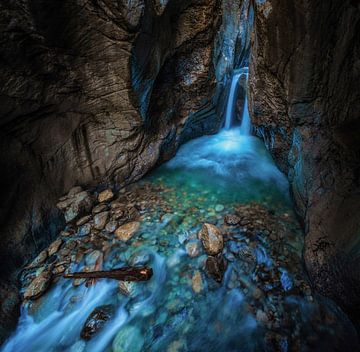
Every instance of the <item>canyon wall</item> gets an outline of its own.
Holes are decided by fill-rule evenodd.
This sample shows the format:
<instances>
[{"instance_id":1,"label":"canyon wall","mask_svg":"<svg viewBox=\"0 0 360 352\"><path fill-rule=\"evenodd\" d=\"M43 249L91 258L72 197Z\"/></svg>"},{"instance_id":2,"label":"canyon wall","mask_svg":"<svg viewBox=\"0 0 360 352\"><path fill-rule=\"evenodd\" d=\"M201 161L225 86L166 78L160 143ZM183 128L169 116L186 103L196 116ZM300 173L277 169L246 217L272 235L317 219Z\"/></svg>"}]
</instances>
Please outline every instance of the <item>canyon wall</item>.
<instances>
[{"instance_id":1,"label":"canyon wall","mask_svg":"<svg viewBox=\"0 0 360 352\"><path fill-rule=\"evenodd\" d=\"M255 13L254 30L252 36L251 76L250 87L252 114L257 134L263 138L280 168L288 175L299 218L303 221L306 234L304 255L306 266L312 281L319 292L333 299L347 312L359 329L360 317L360 92L360 2L339 0L319 1L258 0L253 2Z\"/></svg>"},{"instance_id":2,"label":"canyon wall","mask_svg":"<svg viewBox=\"0 0 360 352\"><path fill-rule=\"evenodd\" d=\"M182 140L217 131L221 122L216 113L214 95L216 87L213 57L215 38L221 24L221 2L217 0L171 0L167 1L57 0L52 1L36 0L4 1L0 5L1 52L0 86L0 167L2 171L0 179L0 212L1 303L0 315L4 321L0 329L3 337L16 319L19 299L16 288L16 270L44 247L56 234L61 221L55 208L57 199L75 185L94 185L100 182L115 183L121 186L139 179L158 163L171 157Z\"/></svg>"},{"instance_id":3,"label":"canyon wall","mask_svg":"<svg viewBox=\"0 0 360 352\"><path fill-rule=\"evenodd\" d=\"M0 5L0 81L0 167L2 171L0 178L0 262L1 266L0 277L0 342L17 320L19 298L16 286L17 269L32 258L57 235L62 222L55 207L57 199L75 185L95 186L101 183L123 185L136 181L157 165L173 156L180 144L199 135L215 133L222 123L217 102L226 100L223 84L238 57L244 56L249 50L249 39L239 21L248 2L225 0L69 0L25 0L17 1L3 0ZM231 32L230 42L223 42Z\"/></svg>"}]
</instances>

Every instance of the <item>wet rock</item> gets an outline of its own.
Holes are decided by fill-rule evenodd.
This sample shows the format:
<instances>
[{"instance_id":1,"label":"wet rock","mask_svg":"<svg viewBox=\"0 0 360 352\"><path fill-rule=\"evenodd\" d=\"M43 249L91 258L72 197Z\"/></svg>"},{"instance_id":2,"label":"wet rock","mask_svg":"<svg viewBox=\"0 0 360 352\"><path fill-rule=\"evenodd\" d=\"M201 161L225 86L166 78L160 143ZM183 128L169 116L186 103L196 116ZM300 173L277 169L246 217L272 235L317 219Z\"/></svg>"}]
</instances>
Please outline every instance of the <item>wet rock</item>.
<instances>
[{"instance_id":1,"label":"wet rock","mask_svg":"<svg viewBox=\"0 0 360 352\"><path fill-rule=\"evenodd\" d=\"M36 299L38 298L46 291L50 284L52 277L52 272L49 270L45 270L34 279L27 288L24 294L24 299Z\"/></svg>"},{"instance_id":2,"label":"wet rock","mask_svg":"<svg viewBox=\"0 0 360 352\"><path fill-rule=\"evenodd\" d=\"M200 246L198 241L192 241L186 244L186 251L189 257L196 257L200 255Z\"/></svg>"},{"instance_id":3,"label":"wet rock","mask_svg":"<svg viewBox=\"0 0 360 352\"><path fill-rule=\"evenodd\" d=\"M95 264L103 254L102 253L102 252L98 250L95 250L90 253L86 255L85 260L85 264L90 267L95 265Z\"/></svg>"},{"instance_id":4,"label":"wet rock","mask_svg":"<svg viewBox=\"0 0 360 352\"><path fill-rule=\"evenodd\" d=\"M119 291L122 295L126 296L130 296L133 294L134 290L134 284L133 282L121 281L120 281L118 285Z\"/></svg>"},{"instance_id":5,"label":"wet rock","mask_svg":"<svg viewBox=\"0 0 360 352\"><path fill-rule=\"evenodd\" d=\"M231 226L235 226L239 224L240 224L241 220L237 215L226 215L224 219L225 224Z\"/></svg>"},{"instance_id":6,"label":"wet rock","mask_svg":"<svg viewBox=\"0 0 360 352\"><path fill-rule=\"evenodd\" d=\"M55 275L59 275L65 272L66 268L65 265L59 265L55 266L55 267L52 272Z\"/></svg>"},{"instance_id":7,"label":"wet rock","mask_svg":"<svg viewBox=\"0 0 360 352\"><path fill-rule=\"evenodd\" d=\"M201 240L207 254L211 255L215 255L219 254L222 250L224 245L223 237L221 231L215 226L211 224L207 223L205 223L200 231L198 235L199 239Z\"/></svg>"},{"instance_id":8,"label":"wet rock","mask_svg":"<svg viewBox=\"0 0 360 352\"><path fill-rule=\"evenodd\" d=\"M134 253L130 258L128 261L129 265L132 266L143 266L147 264L150 260L150 257L148 253L146 252L140 252L138 253Z\"/></svg>"},{"instance_id":9,"label":"wet rock","mask_svg":"<svg viewBox=\"0 0 360 352\"><path fill-rule=\"evenodd\" d=\"M105 204L100 204L96 206L92 209L92 213L94 214L97 214L102 212L108 209L108 206Z\"/></svg>"},{"instance_id":10,"label":"wet rock","mask_svg":"<svg viewBox=\"0 0 360 352\"><path fill-rule=\"evenodd\" d=\"M82 237L83 236L89 235L91 231L91 226L88 222L87 224L85 224L80 227L79 228L77 232L77 235Z\"/></svg>"},{"instance_id":11,"label":"wet rock","mask_svg":"<svg viewBox=\"0 0 360 352\"><path fill-rule=\"evenodd\" d=\"M80 186L76 186L72 188L71 188L69 192L68 193L67 197L72 197L79 193L83 191L82 187Z\"/></svg>"},{"instance_id":12,"label":"wet rock","mask_svg":"<svg viewBox=\"0 0 360 352\"><path fill-rule=\"evenodd\" d=\"M144 339L141 333L140 329L135 326L130 325L126 325L119 331L115 338L113 342L112 349L113 347L113 352L141 352L144 344Z\"/></svg>"},{"instance_id":13,"label":"wet rock","mask_svg":"<svg viewBox=\"0 0 360 352\"><path fill-rule=\"evenodd\" d=\"M203 289L203 284L202 277L200 271L196 271L193 277L192 278L192 288L195 293L200 293Z\"/></svg>"},{"instance_id":14,"label":"wet rock","mask_svg":"<svg viewBox=\"0 0 360 352\"><path fill-rule=\"evenodd\" d=\"M61 240L63 239L58 239L56 240L50 244L50 245L48 249L48 255L51 256L57 252L58 252L59 249L63 241Z\"/></svg>"},{"instance_id":15,"label":"wet rock","mask_svg":"<svg viewBox=\"0 0 360 352\"><path fill-rule=\"evenodd\" d=\"M138 231L140 227L140 224L141 223L133 221L135 222L130 222L126 224L119 227L115 232L116 237L120 240L125 242L132 238L134 234Z\"/></svg>"},{"instance_id":16,"label":"wet rock","mask_svg":"<svg viewBox=\"0 0 360 352\"><path fill-rule=\"evenodd\" d=\"M218 282L221 283L226 269L226 263L224 258L220 255L219 255L215 257L213 256L209 256L206 261L205 265L205 269L208 275Z\"/></svg>"},{"instance_id":17,"label":"wet rock","mask_svg":"<svg viewBox=\"0 0 360 352\"><path fill-rule=\"evenodd\" d=\"M108 190L105 190L100 193L99 192L98 199L99 203L106 202L106 201L110 201L114 196L114 195L111 189L106 189Z\"/></svg>"},{"instance_id":18,"label":"wet rock","mask_svg":"<svg viewBox=\"0 0 360 352\"><path fill-rule=\"evenodd\" d=\"M94 228L98 230L103 230L108 220L109 214L109 212L103 212L96 214L94 217Z\"/></svg>"},{"instance_id":19,"label":"wet rock","mask_svg":"<svg viewBox=\"0 0 360 352\"><path fill-rule=\"evenodd\" d=\"M85 216L79 219L76 223L77 226L79 226L83 225L91 220L92 216L91 218L91 215L86 215L88 216Z\"/></svg>"},{"instance_id":20,"label":"wet rock","mask_svg":"<svg viewBox=\"0 0 360 352\"><path fill-rule=\"evenodd\" d=\"M86 320L86 321L82 329L80 334L81 338L85 340L89 340L102 329L107 321L111 318L114 313L114 309L112 305L106 305L95 308Z\"/></svg>"},{"instance_id":21,"label":"wet rock","mask_svg":"<svg viewBox=\"0 0 360 352\"><path fill-rule=\"evenodd\" d=\"M221 204L217 204L215 207L215 211L218 212L222 212L224 210L224 206Z\"/></svg>"},{"instance_id":22,"label":"wet rock","mask_svg":"<svg viewBox=\"0 0 360 352\"><path fill-rule=\"evenodd\" d=\"M87 191L83 191L77 194L63 202L56 204L60 210L64 210L64 214L66 222L68 223L75 220L81 216L85 213L90 211L92 206L93 202L91 195Z\"/></svg>"},{"instance_id":23,"label":"wet rock","mask_svg":"<svg viewBox=\"0 0 360 352\"><path fill-rule=\"evenodd\" d=\"M116 230L118 226L118 222L114 220L113 220L109 222L108 222L105 227L105 230L110 233L112 233Z\"/></svg>"},{"instance_id":24,"label":"wet rock","mask_svg":"<svg viewBox=\"0 0 360 352\"><path fill-rule=\"evenodd\" d=\"M43 250L43 251L39 253L39 254L33 261L33 262L28 265L27 268L33 268L37 267L42 264L44 263L48 256L47 250Z\"/></svg>"}]
</instances>

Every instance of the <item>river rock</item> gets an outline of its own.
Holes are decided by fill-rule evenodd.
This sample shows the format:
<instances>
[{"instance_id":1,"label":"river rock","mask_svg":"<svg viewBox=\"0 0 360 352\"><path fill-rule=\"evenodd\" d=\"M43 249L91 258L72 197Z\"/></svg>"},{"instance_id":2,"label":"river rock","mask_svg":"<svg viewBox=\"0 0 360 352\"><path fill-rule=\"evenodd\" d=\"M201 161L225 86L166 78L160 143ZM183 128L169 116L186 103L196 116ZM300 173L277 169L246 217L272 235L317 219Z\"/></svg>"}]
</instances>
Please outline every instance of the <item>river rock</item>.
<instances>
[{"instance_id":1,"label":"river rock","mask_svg":"<svg viewBox=\"0 0 360 352\"><path fill-rule=\"evenodd\" d=\"M140 224L139 222L133 221L134 222L130 222L119 227L115 232L116 237L120 240L125 242L132 238L135 233L139 230Z\"/></svg>"},{"instance_id":2,"label":"river rock","mask_svg":"<svg viewBox=\"0 0 360 352\"><path fill-rule=\"evenodd\" d=\"M91 195L87 191L83 191L76 194L72 197L67 199L64 201L57 204L57 206L59 209L64 211L65 220L68 223L77 219L83 215L91 210L93 202Z\"/></svg>"},{"instance_id":3,"label":"river rock","mask_svg":"<svg viewBox=\"0 0 360 352\"><path fill-rule=\"evenodd\" d=\"M36 299L38 298L46 291L50 284L52 276L52 274L51 270L45 270L35 278L30 284L27 288L24 294L24 299Z\"/></svg>"},{"instance_id":4,"label":"river rock","mask_svg":"<svg viewBox=\"0 0 360 352\"><path fill-rule=\"evenodd\" d=\"M190 241L190 242L186 244L185 249L186 247L186 251L188 255L188 256L193 258L196 257L200 255L200 249L199 242L197 241Z\"/></svg>"},{"instance_id":5,"label":"river rock","mask_svg":"<svg viewBox=\"0 0 360 352\"><path fill-rule=\"evenodd\" d=\"M98 199L99 203L105 202L111 200L114 196L114 195L111 189L107 189L98 194Z\"/></svg>"},{"instance_id":6,"label":"river rock","mask_svg":"<svg viewBox=\"0 0 360 352\"><path fill-rule=\"evenodd\" d=\"M78 236L85 236L90 234L91 230L91 226L88 222L87 224L85 224L80 227L79 228L77 232Z\"/></svg>"},{"instance_id":7,"label":"river rock","mask_svg":"<svg viewBox=\"0 0 360 352\"><path fill-rule=\"evenodd\" d=\"M206 261L205 267L207 274L211 277L216 281L220 283L222 281L226 267L226 263L224 257L220 255L215 257L213 256L209 256Z\"/></svg>"},{"instance_id":8,"label":"river rock","mask_svg":"<svg viewBox=\"0 0 360 352\"><path fill-rule=\"evenodd\" d=\"M110 233L112 233L116 230L118 226L118 222L114 220L113 220L109 222L108 222L105 227L105 230Z\"/></svg>"},{"instance_id":9,"label":"river rock","mask_svg":"<svg viewBox=\"0 0 360 352\"><path fill-rule=\"evenodd\" d=\"M92 213L94 214L97 214L102 212L108 209L108 206L105 204L100 204L96 206L92 209Z\"/></svg>"},{"instance_id":10,"label":"river rock","mask_svg":"<svg viewBox=\"0 0 360 352\"><path fill-rule=\"evenodd\" d=\"M224 244L223 237L221 231L215 226L211 224L207 223L205 223L202 228L198 234L199 239L201 240L205 250L207 254L214 256L218 254L222 251Z\"/></svg>"},{"instance_id":11,"label":"river rock","mask_svg":"<svg viewBox=\"0 0 360 352\"><path fill-rule=\"evenodd\" d=\"M103 230L108 220L109 214L109 212L103 212L96 214L94 217L94 228L98 230Z\"/></svg>"},{"instance_id":12,"label":"river rock","mask_svg":"<svg viewBox=\"0 0 360 352\"><path fill-rule=\"evenodd\" d=\"M58 239L56 240L50 244L49 248L48 249L48 256L51 256L57 252L58 252L59 249L63 241L61 240L63 239Z\"/></svg>"},{"instance_id":13,"label":"river rock","mask_svg":"<svg viewBox=\"0 0 360 352\"><path fill-rule=\"evenodd\" d=\"M144 344L144 339L139 328L135 326L131 325L126 325L119 331L115 338L113 342L113 352L141 352Z\"/></svg>"},{"instance_id":14,"label":"river rock","mask_svg":"<svg viewBox=\"0 0 360 352\"><path fill-rule=\"evenodd\" d=\"M231 215L226 215L224 219L225 224L231 226L235 226L241 223L241 218L236 215L229 214Z\"/></svg>"},{"instance_id":15,"label":"river rock","mask_svg":"<svg viewBox=\"0 0 360 352\"><path fill-rule=\"evenodd\" d=\"M200 293L203 289L203 283L200 271L196 271L193 277L192 278L192 288L195 293Z\"/></svg>"},{"instance_id":16,"label":"river rock","mask_svg":"<svg viewBox=\"0 0 360 352\"><path fill-rule=\"evenodd\" d=\"M86 215L88 216L85 216L79 219L76 223L77 226L81 226L90 221L91 219L91 215Z\"/></svg>"},{"instance_id":17,"label":"river rock","mask_svg":"<svg viewBox=\"0 0 360 352\"><path fill-rule=\"evenodd\" d=\"M81 338L85 340L89 340L104 327L105 323L111 318L114 312L114 309L112 305L106 305L95 308L86 320L86 321L82 329L80 334Z\"/></svg>"},{"instance_id":18,"label":"river rock","mask_svg":"<svg viewBox=\"0 0 360 352\"><path fill-rule=\"evenodd\" d=\"M37 267L42 264L44 263L48 256L48 254L47 250L43 250L43 251L39 253L39 255L26 267L29 268L33 268Z\"/></svg>"}]
</instances>

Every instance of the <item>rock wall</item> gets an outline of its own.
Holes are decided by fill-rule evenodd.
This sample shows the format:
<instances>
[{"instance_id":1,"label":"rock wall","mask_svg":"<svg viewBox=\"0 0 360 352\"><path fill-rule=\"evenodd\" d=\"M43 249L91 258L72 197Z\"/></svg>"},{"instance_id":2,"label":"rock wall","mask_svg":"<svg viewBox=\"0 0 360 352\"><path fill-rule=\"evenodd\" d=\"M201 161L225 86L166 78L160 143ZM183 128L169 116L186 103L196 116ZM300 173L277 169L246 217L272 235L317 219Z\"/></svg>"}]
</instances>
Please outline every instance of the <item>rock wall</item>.
<instances>
[{"instance_id":1,"label":"rock wall","mask_svg":"<svg viewBox=\"0 0 360 352\"><path fill-rule=\"evenodd\" d=\"M347 312L359 329L360 319L360 146L359 142L360 128L360 92L359 88L360 74L360 2L354 0L350 1L336 0L322 1L254 0L255 18L252 44L250 92L253 120L258 134L263 137L278 164L284 172L288 173L298 213L303 222L306 233L305 262L313 283L320 293L332 298Z\"/></svg>"},{"instance_id":2,"label":"rock wall","mask_svg":"<svg viewBox=\"0 0 360 352\"><path fill-rule=\"evenodd\" d=\"M0 297L6 298L15 278L14 271L35 255L56 236L61 222L55 207L56 200L76 184L91 186L100 183L116 183L121 186L139 179L158 163L171 157L181 142L201 134L216 132L221 122L216 110L216 90L214 54L215 39L222 22L221 0L118 0L53 0L25 0L17 1L3 0L0 5L0 137L0 195L0 226L1 230L0 247L1 280ZM0 312L1 316L10 316L14 305L3 303ZM12 328L8 322L6 328Z\"/></svg>"}]
</instances>

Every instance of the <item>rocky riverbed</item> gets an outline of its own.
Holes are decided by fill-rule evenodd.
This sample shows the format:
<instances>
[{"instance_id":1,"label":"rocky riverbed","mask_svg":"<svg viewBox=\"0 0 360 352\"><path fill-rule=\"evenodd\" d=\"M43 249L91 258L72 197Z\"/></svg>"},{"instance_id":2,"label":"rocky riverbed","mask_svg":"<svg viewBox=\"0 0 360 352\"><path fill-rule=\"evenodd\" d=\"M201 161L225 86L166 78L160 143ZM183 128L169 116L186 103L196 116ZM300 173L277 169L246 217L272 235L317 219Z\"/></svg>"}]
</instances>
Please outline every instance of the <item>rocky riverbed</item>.
<instances>
[{"instance_id":1,"label":"rocky riverbed","mask_svg":"<svg viewBox=\"0 0 360 352\"><path fill-rule=\"evenodd\" d=\"M58 207L63 211L67 224L56 240L21 272L23 311L17 330L3 347L3 351L113 351L117 352L162 351L332 351L341 346L343 351L350 350L356 340L353 328L340 310L332 303L317 295L311 288L302 264L303 234L292 211L286 185L259 141L252 137L246 137L247 149L227 135L201 138L186 145L174 160L163 166L145 179L125 188L87 189L76 187L59 200ZM136 267L144 265L151 267L155 274L149 282L135 283L104 280L64 279L63 274L78 271L108 270L128 266ZM184 167L185 157L189 152L188 148L203 151L191 156L191 161ZM263 169L254 172L254 164Z\"/></svg>"}]
</instances>

